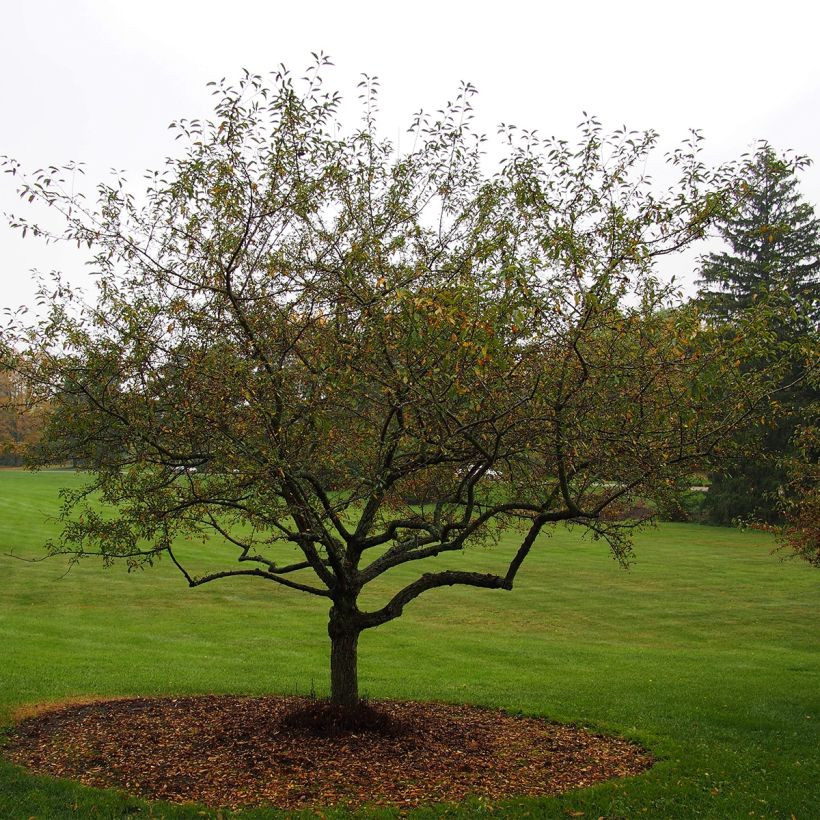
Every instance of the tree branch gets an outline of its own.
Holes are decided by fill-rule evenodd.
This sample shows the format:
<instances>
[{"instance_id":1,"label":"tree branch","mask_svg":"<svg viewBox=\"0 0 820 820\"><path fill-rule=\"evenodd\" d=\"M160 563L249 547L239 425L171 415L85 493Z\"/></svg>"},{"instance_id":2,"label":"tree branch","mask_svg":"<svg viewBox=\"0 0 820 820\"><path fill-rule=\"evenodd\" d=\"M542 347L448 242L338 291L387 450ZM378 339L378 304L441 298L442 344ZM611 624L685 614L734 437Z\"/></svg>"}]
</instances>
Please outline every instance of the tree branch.
<instances>
[{"instance_id":1,"label":"tree branch","mask_svg":"<svg viewBox=\"0 0 820 820\"><path fill-rule=\"evenodd\" d=\"M373 612L360 614L363 629L371 628L380 625L396 618L402 614L404 606L426 591L446 586L461 585L494 589L512 589L512 583L506 579L496 575L461 571L445 571L437 573L423 575L398 593L381 609Z\"/></svg>"}]
</instances>

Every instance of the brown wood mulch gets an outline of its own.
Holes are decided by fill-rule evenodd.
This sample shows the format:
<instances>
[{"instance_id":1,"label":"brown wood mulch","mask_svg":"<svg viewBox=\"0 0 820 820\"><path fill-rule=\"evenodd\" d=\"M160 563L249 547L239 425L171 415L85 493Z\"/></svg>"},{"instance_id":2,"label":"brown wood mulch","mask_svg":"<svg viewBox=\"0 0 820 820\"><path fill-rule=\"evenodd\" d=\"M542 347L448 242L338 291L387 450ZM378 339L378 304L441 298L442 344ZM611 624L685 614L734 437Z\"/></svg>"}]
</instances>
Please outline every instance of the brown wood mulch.
<instances>
[{"instance_id":1,"label":"brown wood mulch","mask_svg":"<svg viewBox=\"0 0 820 820\"><path fill-rule=\"evenodd\" d=\"M341 724L326 730L311 725L319 708L306 698L206 696L105 701L46 710L22 720L12 731L2 752L6 758L35 772L77 780L89 786L120 789L145 798L228 807L271 805L285 809L372 805L411 807L423 803L459 801L469 795L495 800L516 796L545 796L644 771L654 762L650 753L622 739L596 735L582 729L467 705L382 701L369 704L377 719L372 726L348 728Z\"/></svg>"}]
</instances>

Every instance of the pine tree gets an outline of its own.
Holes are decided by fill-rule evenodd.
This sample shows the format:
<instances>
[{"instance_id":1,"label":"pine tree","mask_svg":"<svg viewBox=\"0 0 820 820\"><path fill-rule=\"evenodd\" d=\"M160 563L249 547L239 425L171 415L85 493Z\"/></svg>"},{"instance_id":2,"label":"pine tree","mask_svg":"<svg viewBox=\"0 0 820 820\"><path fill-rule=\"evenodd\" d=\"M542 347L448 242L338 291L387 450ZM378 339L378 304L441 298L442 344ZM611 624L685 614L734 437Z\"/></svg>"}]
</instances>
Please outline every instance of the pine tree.
<instances>
[{"instance_id":1,"label":"pine tree","mask_svg":"<svg viewBox=\"0 0 820 820\"><path fill-rule=\"evenodd\" d=\"M737 207L717 224L719 234L729 247L728 251L710 254L703 259L698 282L701 286L699 299L707 315L719 320L735 318L739 312L749 308L757 297L785 295L798 311L798 324L781 332L801 333L807 331L811 322L816 327L820 312L820 219L815 216L813 205L804 201L798 189L797 172L808 164L807 158L781 157L764 142L746 162Z\"/></svg>"},{"instance_id":2,"label":"pine tree","mask_svg":"<svg viewBox=\"0 0 820 820\"><path fill-rule=\"evenodd\" d=\"M767 330L780 342L798 348L810 337L816 338L820 312L820 220L799 192L797 173L809 163L808 158L779 155L767 144L762 142L755 153L746 160L736 207L717 223L717 230L729 248L721 253L712 253L701 260L699 301L705 316L716 322L730 322L764 299L772 308ZM781 517L777 495L786 481L780 462L804 409L816 395L816 390L804 383L783 392L778 399L785 412L774 426L761 426L744 434L750 455L735 463L728 474L713 476L705 514L715 523L727 524L736 519L755 519L773 523ZM795 354L793 370L784 378L784 385L794 380L803 366L802 356ZM766 362L747 362L748 369L760 368Z\"/></svg>"}]
</instances>

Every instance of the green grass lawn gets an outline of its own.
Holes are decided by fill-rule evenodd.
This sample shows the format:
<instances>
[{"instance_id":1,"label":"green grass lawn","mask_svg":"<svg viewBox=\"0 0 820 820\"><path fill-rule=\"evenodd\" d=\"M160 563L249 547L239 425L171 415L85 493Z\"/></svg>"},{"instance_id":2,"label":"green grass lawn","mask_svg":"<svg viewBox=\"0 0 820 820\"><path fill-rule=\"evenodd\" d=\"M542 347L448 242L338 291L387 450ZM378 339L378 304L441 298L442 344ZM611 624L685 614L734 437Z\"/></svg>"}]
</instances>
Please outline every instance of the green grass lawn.
<instances>
[{"instance_id":1,"label":"green grass lawn","mask_svg":"<svg viewBox=\"0 0 820 820\"><path fill-rule=\"evenodd\" d=\"M616 818L653 817L755 817L811 819L820 817L820 652L820 573L806 566L773 558L769 535L682 524L666 524L640 534L632 570L621 571L602 545L562 529L543 539L519 575L513 593L459 588L430 592L409 606L401 619L363 634L360 644L360 687L368 696L477 703L579 724L639 739L661 759L647 774L550 799L431 807L411 816L476 816L486 811L501 816ZM326 602L253 579L230 579L190 591L168 562L129 575L122 566L106 570L89 559L66 575L62 559L30 564L4 555L39 556L42 541L55 531L58 487L79 481L72 473L1 471L0 476L0 725L7 726L16 706L78 696L139 695L222 692L256 694L328 691ZM198 806L172 807L30 775L0 760L0 818L218 816ZM437 565L492 571L514 547L511 537L494 550L475 549L445 559ZM373 604L419 570L408 565L394 571L368 598ZM279 817L277 811L243 811L242 817Z\"/></svg>"}]
</instances>

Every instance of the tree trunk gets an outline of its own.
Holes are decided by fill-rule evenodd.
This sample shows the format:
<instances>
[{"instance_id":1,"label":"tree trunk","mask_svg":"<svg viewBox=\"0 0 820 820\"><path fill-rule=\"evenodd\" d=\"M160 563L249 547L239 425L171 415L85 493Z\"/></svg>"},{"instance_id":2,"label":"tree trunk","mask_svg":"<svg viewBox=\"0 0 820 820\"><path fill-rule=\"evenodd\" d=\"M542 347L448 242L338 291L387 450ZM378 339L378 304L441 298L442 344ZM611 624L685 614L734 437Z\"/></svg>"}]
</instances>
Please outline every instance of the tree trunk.
<instances>
[{"instance_id":1,"label":"tree trunk","mask_svg":"<svg viewBox=\"0 0 820 820\"><path fill-rule=\"evenodd\" d=\"M360 630L353 625L352 619L345 617L335 605L331 610L328 631L331 641L331 702L338 705L352 707L358 704L357 644Z\"/></svg>"}]
</instances>

